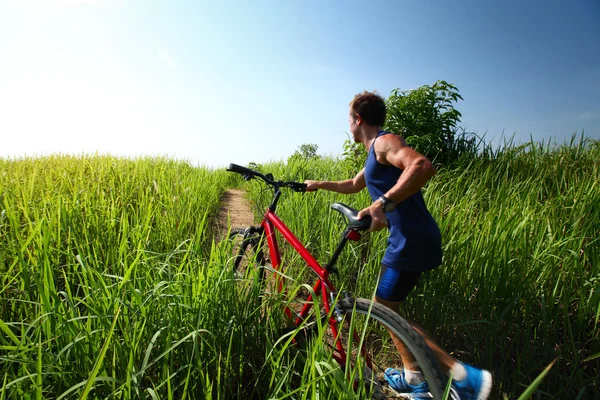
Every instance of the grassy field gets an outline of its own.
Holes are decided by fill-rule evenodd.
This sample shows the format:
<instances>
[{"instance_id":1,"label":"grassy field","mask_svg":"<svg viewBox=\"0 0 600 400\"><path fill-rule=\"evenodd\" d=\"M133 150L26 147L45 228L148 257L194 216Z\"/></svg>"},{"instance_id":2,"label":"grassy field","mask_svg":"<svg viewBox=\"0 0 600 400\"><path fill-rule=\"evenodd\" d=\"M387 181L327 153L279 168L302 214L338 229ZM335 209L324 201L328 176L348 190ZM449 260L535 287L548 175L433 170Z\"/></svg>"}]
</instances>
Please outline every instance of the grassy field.
<instances>
[{"instance_id":1,"label":"grassy field","mask_svg":"<svg viewBox=\"0 0 600 400\"><path fill-rule=\"evenodd\" d=\"M106 156L82 157L59 156L33 159L0 160L0 399L93 399L314 398L352 398L352 391L330 359L327 350L316 344L307 355L299 354L280 340L282 315L277 307L270 314L261 310L258 296L238 297L226 244L215 243L213 225L222 192L227 187L243 185L238 178L222 170L210 170L167 159L123 159ZM426 200L444 235L444 265L428 274L404 308L407 316L423 324L447 348L461 359L493 370L495 381L494 398L516 398L553 359L558 359L534 398L599 398L600 352L600 187L600 145L587 141L554 148L535 144L490 153L452 168L442 168L424 190ZM370 203L366 193L349 196L320 192L304 194L284 193L278 214L323 262L328 259L343 228L342 217L328 207L337 200L358 208ZM360 297L371 296L386 235L378 232L347 248L340 260L338 286ZM349 176L344 164L328 158L258 166L280 179L340 179ZM270 195L253 182L243 184L254 204L266 207ZM283 259L295 276L306 277L297 258L290 254Z\"/></svg>"},{"instance_id":2,"label":"grassy field","mask_svg":"<svg viewBox=\"0 0 600 400\"><path fill-rule=\"evenodd\" d=\"M1 265L0 378L3 382L0 398L79 398L90 392L93 398L182 397L188 385L201 394L220 389L216 378L208 375L220 361L221 333L218 329L223 301L227 300L227 293L218 289L222 265L211 257L212 233L210 229L211 218L218 212L220 196L232 177L223 171L211 171L164 159L127 160L108 157L52 157L48 158L0 161L0 255Z\"/></svg>"}]
</instances>

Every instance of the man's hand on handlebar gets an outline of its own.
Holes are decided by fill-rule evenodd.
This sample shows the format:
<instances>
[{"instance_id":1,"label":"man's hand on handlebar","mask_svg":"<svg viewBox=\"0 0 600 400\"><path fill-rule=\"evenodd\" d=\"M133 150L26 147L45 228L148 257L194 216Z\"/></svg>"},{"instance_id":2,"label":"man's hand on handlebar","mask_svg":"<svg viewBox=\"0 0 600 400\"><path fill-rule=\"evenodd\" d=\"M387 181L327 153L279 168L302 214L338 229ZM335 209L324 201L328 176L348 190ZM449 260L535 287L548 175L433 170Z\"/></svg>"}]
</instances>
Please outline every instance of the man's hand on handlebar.
<instances>
[{"instance_id":1,"label":"man's hand on handlebar","mask_svg":"<svg viewBox=\"0 0 600 400\"><path fill-rule=\"evenodd\" d=\"M306 191L308 192L312 192L317 190L319 189L318 185L319 181L309 180L305 180L306 187Z\"/></svg>"}]
</instances>

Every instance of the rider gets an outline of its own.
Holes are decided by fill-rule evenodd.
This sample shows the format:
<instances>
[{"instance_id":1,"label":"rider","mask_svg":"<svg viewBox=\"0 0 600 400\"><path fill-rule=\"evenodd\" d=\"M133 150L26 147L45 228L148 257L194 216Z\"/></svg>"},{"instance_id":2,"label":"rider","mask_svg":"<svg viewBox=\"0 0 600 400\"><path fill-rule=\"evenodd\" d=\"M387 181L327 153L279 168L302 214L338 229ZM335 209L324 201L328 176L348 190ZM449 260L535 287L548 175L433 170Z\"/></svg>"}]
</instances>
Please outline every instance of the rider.
<instances>
[{"instance_id":1,"label":"rider","mask_svg":"<svg viewBox=\"0 0 600 400\"><path fill-rule=\"evenodd\" d=\"M365 167L352 179L334 182L306 180L307 191L322 189L346 194L357 193L366 187L374 203L359 212L358 217L370 215L372 220L370 231L378 231L388 226L390 232L387 248L382 260L379 284L376 292L375 301L384 305L399 313L399 305L416 285L423 272L438 267L442 261L441 236L437 224L427 209L420 190L435 173L435 168L427 158L408 146L401 136L382 131L386 116L385 102L377 93L365 92L356 95L350 104L349 122L354 141L363 144L368 152ZM492 377L489 371L479 369L454 359L430 338L418 325L411 323L422 336L446 372L452 374L454 386L462 399L487 399L492 385ZM401 393L428 393L427 385L417 363L401 342L394 340L405 368L401 371L389 368L385 371L386 379L392 388Z\"/></svg>"}]
</instances>

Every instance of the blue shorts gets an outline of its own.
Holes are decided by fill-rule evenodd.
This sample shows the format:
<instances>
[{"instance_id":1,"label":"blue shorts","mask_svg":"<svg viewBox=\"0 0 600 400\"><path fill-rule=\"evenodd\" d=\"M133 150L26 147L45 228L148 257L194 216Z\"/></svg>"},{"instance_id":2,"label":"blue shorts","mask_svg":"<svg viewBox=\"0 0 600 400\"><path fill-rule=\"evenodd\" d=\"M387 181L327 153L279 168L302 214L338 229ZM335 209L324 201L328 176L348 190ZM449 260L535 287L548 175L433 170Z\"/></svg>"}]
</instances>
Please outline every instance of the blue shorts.
<instances>
[{"instance_id":1,"label":"blue shorts","mask_svg":"<svg viewBox=\"0 0 600 400\"><path fill-rule=\"evenodd\" d=\"M379 283L376 293L377 297L387 301L398 302L404 301L407 296L417 284L422 274L421 272L413 271L403 271L390 268L382 264Z\"/></svg>"}]
</instances>

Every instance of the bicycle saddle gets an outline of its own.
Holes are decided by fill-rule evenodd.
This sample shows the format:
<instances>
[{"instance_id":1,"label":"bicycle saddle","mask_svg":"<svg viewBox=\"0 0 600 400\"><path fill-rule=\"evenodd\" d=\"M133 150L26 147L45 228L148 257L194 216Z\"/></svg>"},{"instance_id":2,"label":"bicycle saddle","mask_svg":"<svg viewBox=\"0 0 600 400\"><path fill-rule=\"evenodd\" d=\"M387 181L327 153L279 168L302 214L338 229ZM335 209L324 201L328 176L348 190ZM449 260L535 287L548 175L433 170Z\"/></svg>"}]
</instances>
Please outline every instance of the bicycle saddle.
<instances>
[{"instance_id":1,"label":"bicycle saddle","mask_svg":"<svg viewBox=\"0 0 600 400\"><path fill-rule=\"evenodd\" d=\"M359 220L357 217L358 210L352 208L342 203L335 203L331 205L331 208L341 213L346 216L348 220L348 224L351 229L362 231L368 230L371 224L371 216L366 216Z\"/></svg>"}]
</instances>

